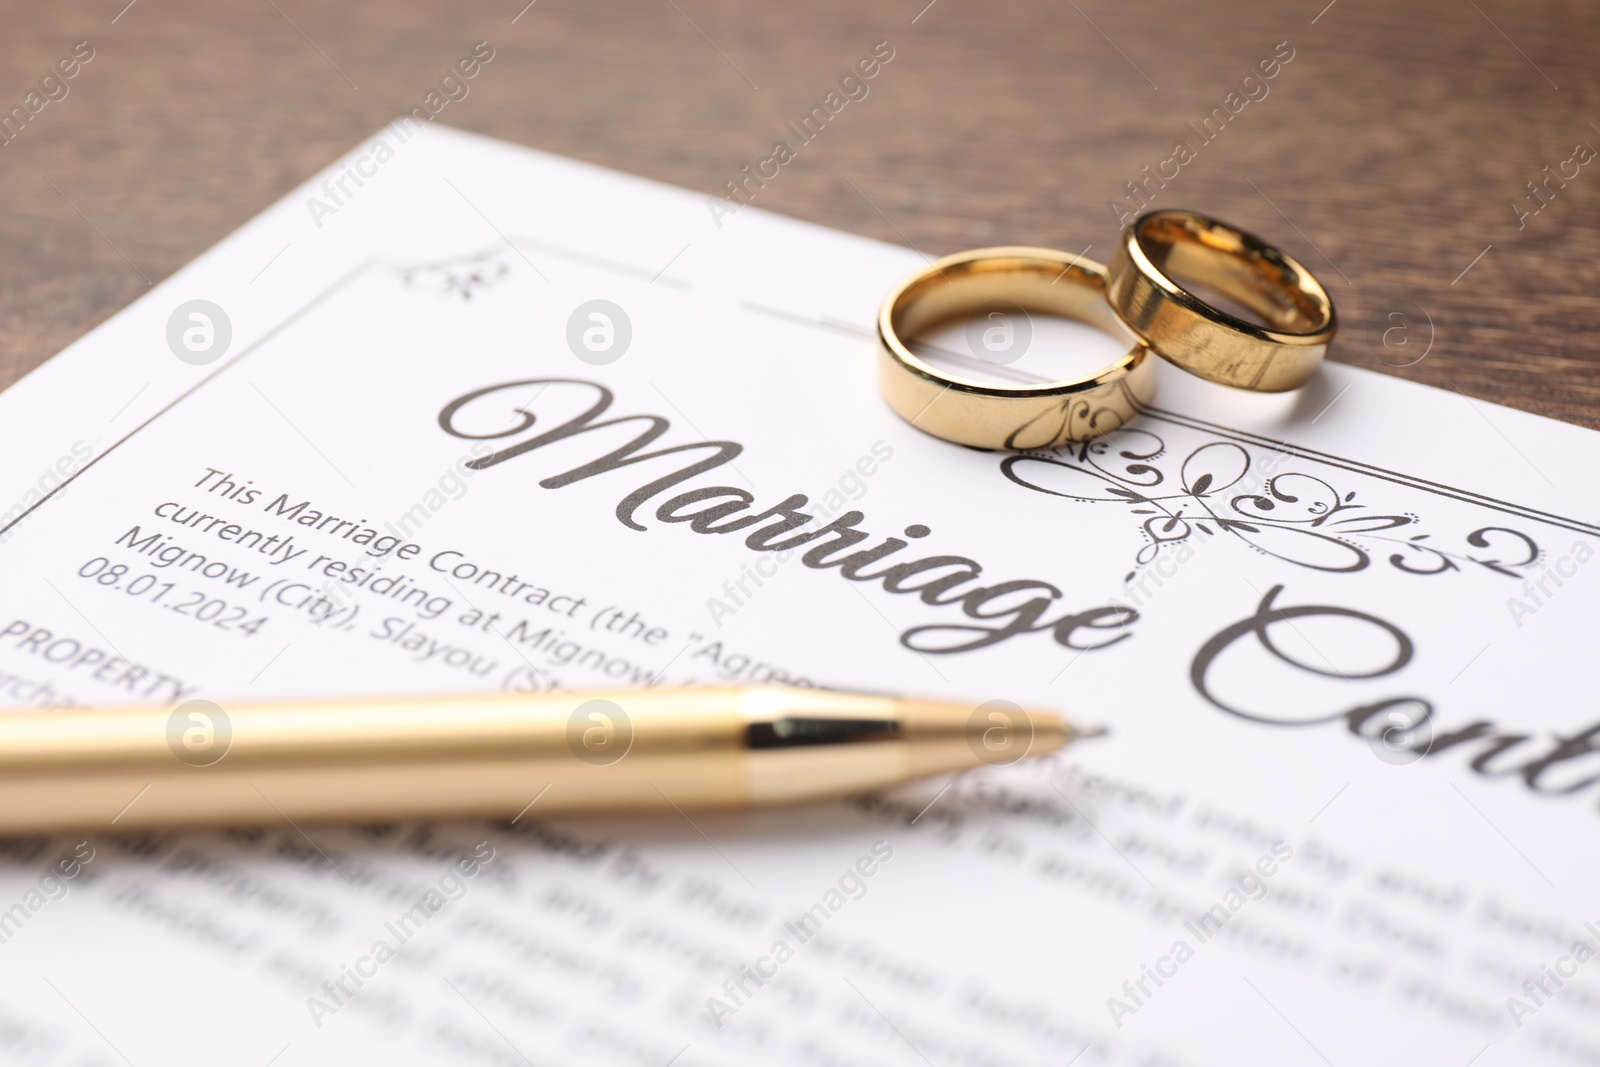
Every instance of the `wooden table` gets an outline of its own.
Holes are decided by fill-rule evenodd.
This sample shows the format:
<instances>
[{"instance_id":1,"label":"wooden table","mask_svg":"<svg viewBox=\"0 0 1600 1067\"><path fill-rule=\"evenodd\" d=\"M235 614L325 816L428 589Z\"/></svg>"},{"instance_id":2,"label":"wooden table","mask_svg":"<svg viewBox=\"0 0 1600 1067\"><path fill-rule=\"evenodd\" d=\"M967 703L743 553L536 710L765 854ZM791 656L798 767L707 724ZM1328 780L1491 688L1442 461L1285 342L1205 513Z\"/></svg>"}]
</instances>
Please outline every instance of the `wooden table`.
<instances>
[{"instance_id":1,"label":"wooden table","mask_svg":"<svg viewBox=\"0 0 1600 1067\"><path fill-rule=\"evenodd\" d=\"M1195 206L1270 237L1312 267L1334 292L1344 323L1332 358L1600 428L1600 299L1600 165L1567 164L1580 142L1600 149L1600 7L1577 0L1526 5L1502 0L1249 0L1224 6L1178 0L979 3L974 0L842 0L770 5L723 0L383 2L116 0L47 4L7 1L0 40L0 111L15 107L76 41L89 40L95 56L1 151L0 385L7 385L238 226L385 121L417 104L472 42L488 40L496 56L440 121L714 194L747 163L755 163L881 39L895 58L756 200L771 210L939 253L986 244L1033 242L1108 257L1129 182L1157 172L1183 138L1195 153L1170 181L1144 186L1157 206ZM1293 51L1265 85L1241 80L1260 61ZM1543 178L1560 170L1538 215L1525 183ZM1189 129L1221 107L1212 141Z\"/></svg>"}]
</instances>

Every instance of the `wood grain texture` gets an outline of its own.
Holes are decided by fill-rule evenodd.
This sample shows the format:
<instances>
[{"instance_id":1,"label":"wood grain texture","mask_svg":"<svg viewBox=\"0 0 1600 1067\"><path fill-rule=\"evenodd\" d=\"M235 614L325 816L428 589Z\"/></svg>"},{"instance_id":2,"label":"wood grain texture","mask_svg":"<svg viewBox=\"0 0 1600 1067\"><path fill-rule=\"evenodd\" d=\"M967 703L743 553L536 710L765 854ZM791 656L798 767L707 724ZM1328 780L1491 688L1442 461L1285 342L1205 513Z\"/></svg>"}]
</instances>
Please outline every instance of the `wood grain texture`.
<instances>
[{"instance_id":1,"label":"wood grain texture","mask_svg":"<svg viewBox=\"0 0 1600 1067\"><path fill-rule=\"evenodd\" d=\"M773 6L722 0L538 0L515 19L525 0L438 3L144 0L39 4L5 0L0 44L0 112L12 108L77 40L90 40L96 57L0 154L0 386L12 382L229 232L381 124L416 104L472 42L489 40L497 56L439 121L714 194L827 94L850 64L884 39L895 59L757 198L761 207L938 254L990 243L1046 244L1108 257L1125 182L1167 158L1256 62L1287 40L1295 57L1155 198L1156 206L1194 206L1269 237L1314 269L1334 293L1344 324L1331 358L1600 428L1599 165L1586 166L1521 226L1512 205L1582 142L1600 148L1600 7L1580 1L1514 4L1508 0L1251 0L1223 5L1172 0L976 3L971 0L834 0ZM1384 352L1365 327L1404 299L1425 309L1435 335L1426 359L1401 368L1421 347Z\"/></svg>"}]
</instances>

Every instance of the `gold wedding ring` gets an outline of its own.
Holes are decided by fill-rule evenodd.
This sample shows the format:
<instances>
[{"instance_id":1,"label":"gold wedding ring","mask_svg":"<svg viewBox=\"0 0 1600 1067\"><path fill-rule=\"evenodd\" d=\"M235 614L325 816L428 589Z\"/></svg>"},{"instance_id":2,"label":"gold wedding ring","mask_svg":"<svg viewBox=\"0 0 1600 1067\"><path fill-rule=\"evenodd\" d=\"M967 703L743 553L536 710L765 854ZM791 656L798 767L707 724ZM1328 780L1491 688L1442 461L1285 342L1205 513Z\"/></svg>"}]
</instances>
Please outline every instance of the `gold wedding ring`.
<instances>
[{"instance_id":1,"label":"gold wedding ring","mask_svg":"<svg viewBox=\"0 0 1600 1067\"><path fill-rule=\"evenodd\" d=\"M1300 262L1252 235L1193 211L1167 210L1143 214L1125 229L1109 267L1107 294L1118 315L1161 356L1203 378L1218 383L1263 392L1281 392L1302 386L1316 371L1335 332L1336 318L1330 295ZM1264 327L1214 307L1183 288L1174 277L1209 285L1262 317L1271 327Z\"/></svg>"},{"instance_id":2,"label":"gold wedding ring","mask_svg":"<svg viewBox=\"0 0 1600 1067\"><path fill-rule=\"evenodd\" d=\"M1102 265L1062 251L1029 247L996 247L969 251L941 258L900 285L883 303L878 318L880 389L893 410L913 425L944 440L987 449L1042 449L1111 432L1133 418L1155 394L1155 364L1148 347L1122 323L1106 299L1106 271ZM995 384L940 371L915 355L905 342L933 326L1000 306L1061 316L1089 324L1131 344L1128 353L1096 373L1075 379L1024 385Z\"/></svg>"}]
</instances>

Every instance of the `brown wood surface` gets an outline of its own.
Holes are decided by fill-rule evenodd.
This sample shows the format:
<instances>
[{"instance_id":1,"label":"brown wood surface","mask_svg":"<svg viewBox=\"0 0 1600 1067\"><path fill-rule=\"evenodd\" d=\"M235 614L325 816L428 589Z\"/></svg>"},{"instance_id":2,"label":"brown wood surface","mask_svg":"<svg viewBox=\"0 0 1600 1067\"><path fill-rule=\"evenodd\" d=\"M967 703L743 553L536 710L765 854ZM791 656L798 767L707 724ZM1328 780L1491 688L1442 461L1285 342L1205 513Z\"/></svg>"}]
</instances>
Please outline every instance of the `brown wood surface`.
<instances>
[{"instance_id":1,"label":"brown wood surface","mask_svg":"<svg viewBox=\"0 0 1600 1067\"><path fill-rule=\"evenodd\" d=\"M1523 229L1512 205L1582 142L1600 149L1600 5L1490 0L1256 0L1225 4L1172 0L982 3L966 0L850 0L781 5L714 0L538 0L513 23L524 0L445 2L258 0L212 5L182 0L71 0L49 4L6 0L0 22L0 112L18 105L54 62L86 38L96 56L0 154L0 386L9 384L225 235L382 123L415 105L472 42L489 40L497 56L439 121L711 193L758 158L879 39L896 49L892 63L756 200L782 213L939 253L994 243L1048 244L1107 258L1118 227L1110 202L1191 132L1282 41L1295 57L1156 198L1155 205L1197 207L1260 233L1300 257L1332 290L1344 321L1332 358L1600 428L1600 215L1600 163L1583 167ZM1435 337L1425 360L1401 369L1421 348L1383 351L1366 327L1405 299L1427 311Z\"/></svg>"}]
</instances>

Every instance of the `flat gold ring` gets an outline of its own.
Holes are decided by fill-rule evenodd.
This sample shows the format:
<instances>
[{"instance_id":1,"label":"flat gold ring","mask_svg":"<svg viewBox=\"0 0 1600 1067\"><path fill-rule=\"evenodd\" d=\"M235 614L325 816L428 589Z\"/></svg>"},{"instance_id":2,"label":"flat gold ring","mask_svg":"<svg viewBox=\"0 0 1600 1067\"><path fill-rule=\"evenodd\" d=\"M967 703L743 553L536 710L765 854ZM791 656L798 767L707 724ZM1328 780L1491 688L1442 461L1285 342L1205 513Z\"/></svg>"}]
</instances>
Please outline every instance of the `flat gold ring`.
<instances>
[{"instance_id":1,"label":"flat gold ring","mask_svg":"<svg viewBox=\"0 0 1600 1067\"><path fill-rule=\"evenodd\" d=\"M885 299L878 316L880 390L891 408L914 426L942 439L985 449L1043 449L1108 433L1130 420L1154 397L1156 365L1147 346L1123 324L1106 300L1106 270L1101 264L1065 252L1035 247L999 247L974 250L944 257L908 278ZM1080 378L1034 384L997 384L948 373L918 358L904 340L940 324L999 306L1058 315L1088 324L1130 344L1129 351L1109 366Z\"/></svg>"},{"instance_id":2,"label":"flat gold ring","mask_svg":"<svg viewBox=\"0 0 1600 1067\"><path fill-rule=\"evenodd\" d=\"M1109 266L1108 299L1119 315L1158 355L1209 381L1261 392L1281 392L1301 386L1316 372L1337 329L1335 309L1327 291L1299 261L1252 235L1194 211L1164 210L1143 214L1125 229ZM1263 326L1214 307L1182 287L1175 278L1186 278L1211 286L1262 317L1270 326Z\"/></svg>"}]
</instances>

